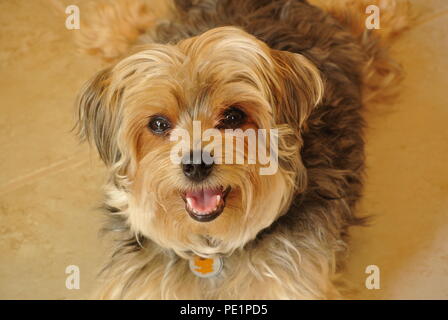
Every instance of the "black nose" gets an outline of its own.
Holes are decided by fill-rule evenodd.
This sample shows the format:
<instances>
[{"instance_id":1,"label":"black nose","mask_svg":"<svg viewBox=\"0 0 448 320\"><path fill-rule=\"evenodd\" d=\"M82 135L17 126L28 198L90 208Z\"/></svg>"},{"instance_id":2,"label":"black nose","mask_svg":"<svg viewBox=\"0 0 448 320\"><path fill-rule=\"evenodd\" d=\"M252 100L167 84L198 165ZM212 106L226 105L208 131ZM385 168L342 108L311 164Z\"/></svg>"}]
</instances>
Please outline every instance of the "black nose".
<instances>
[{"instance_id":1,"label":"black nose","mask_svg":"<svg viewBox=\"0 0 448 320\"><path fill-rule=\"evenodd\" d=\"M200 152L196 154L198 159L193 158L193 152L185 157L181 164L184 175L191 180L197 182L203 181L205 179L209 176L212 170L214 163L210 161L203 162L205 161L201 156Z\"/></svg>"}]
</instances>

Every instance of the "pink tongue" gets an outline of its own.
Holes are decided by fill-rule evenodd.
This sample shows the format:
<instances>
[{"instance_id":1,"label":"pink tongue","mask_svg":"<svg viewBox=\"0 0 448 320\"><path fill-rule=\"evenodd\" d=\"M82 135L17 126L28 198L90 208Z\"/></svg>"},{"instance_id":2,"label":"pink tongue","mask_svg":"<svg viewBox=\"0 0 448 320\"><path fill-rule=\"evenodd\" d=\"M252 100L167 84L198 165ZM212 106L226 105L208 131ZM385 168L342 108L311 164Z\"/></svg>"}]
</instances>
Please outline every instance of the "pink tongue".
<instances>
[{"instance_id":1,"label":"pink tongue","mask_svg":"<svg viewBox=\"0 0 448 320\"><path fill-rule=\"evenodd\" d=\"M218 189L207 189L203 190L187 192L185 196L188 203L190 207L200 214L206 214L212 212L218 205L222 196L222 191Z\"/></svg>"}]
</instances>

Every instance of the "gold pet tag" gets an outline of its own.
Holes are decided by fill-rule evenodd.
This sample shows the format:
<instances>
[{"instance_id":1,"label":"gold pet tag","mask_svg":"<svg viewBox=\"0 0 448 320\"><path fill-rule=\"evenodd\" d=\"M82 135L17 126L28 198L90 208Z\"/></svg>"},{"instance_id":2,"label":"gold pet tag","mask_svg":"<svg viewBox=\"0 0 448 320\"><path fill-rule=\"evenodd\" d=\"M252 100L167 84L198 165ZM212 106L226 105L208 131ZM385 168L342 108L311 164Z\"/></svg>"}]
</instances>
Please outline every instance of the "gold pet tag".
<instances>
[{"instance_id":1,"label":"gold pet tag","mask_svg":"<svg viewBox=\"0 0 448 320\"><path fill-rule=\"evenodd\" d=\"M208 278L213 277L219 275L223 267L223 263L222 258L218 257L219 258L204 258L197 256L193 257L195 258L190 259L189 265L192 272L197 276L203 278Z\"/></svg>"}]
</instances>

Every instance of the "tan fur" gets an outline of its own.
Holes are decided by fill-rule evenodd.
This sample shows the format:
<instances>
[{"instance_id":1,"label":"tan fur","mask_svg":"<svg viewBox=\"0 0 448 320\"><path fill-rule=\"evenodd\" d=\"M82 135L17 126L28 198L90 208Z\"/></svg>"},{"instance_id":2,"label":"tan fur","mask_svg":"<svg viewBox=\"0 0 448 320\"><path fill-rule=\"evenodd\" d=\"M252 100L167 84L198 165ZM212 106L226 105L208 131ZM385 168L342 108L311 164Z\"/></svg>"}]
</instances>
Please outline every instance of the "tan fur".
<instances>
[{"instance_id":1,"label":"tan fur","mask_svg":"<svg viewBox=\"0 0 448 320\"><path fill-rule=\"evenodd\" d=\"M410 28L416 19L416 13L411 11L411 7L408 0L310 0L311 3L325 9L345 26L347 26L363 47L366 57L366 62L363 72L363 96L365 104L374 103L387 103L398 94L399 85L403 78L403 71L398 63L390 58L388 50L393 43L402 33ZM379 7L380 11L380 29L371 30L367 30L365 26L365 21L368 15L365 9L370 5L375 5Z\"/></svg>"},{"instance_id":2,"label":"tan fur","mask_svg":"<svg viewBox=\"0 0 448 320\"><path fill-rule=\"evenodd\" d=\"M156 20L169 17L169 1L143 0L102 0L91 2L87 12L86 17L82 16L82 23L80 32L76 33L76 40L81 50L89 54L96 55L108 61L112 61L120 57L128 52L132 44L136 42L139 36L155 25Z\"/></svg>"},{"instance_id":3,"label":"tan fur","mask_svg":"<svg viewBox=\"0 0 448 320\"><path fill-rule=\"evenodd\" d=\"M263 8L258 9L256 0L247 0L242 12L256 10L260 17L252 25L229 27L219 14L229 8L218 7L220 0L176 0L179 12L168 13L173 22L155 21L161 18L140 1L125 0L98 10L101 20L93 23L83 31L82 47L109 59L114 59L129 51L129 46L151 34L149 43L134 49L134 53L101 72L84 86L78 101L80 135L94 143L110 171L106 205L112 210L110 230L117 231L118 243L114 256L103 274L104 283L96 297L106 299L336 299L341 297L335 284L341 256L347 247L346 239L347 227L363 222L354 213L356 201L360 198L363 163L362 119L358 111L363 103L385 100L400 79L401 71L387 53L387 47L397 34L407 27L407 11L394 1L378 1L386 12L382 18L382 31L378 33L364 31L365 2L315 0L347 29L343 31L332 19L297 0L295 9L290 8L291 2L281 0L270 4L275 12L283 12L279 17L289 23L288 10L306 10L328 24L325 29L339 41L340 49L332 55L333 46L323 43L317 48L298 47L295 53L272 47L242 29L265 27ZM222 111L235 104L243 108L250 120L243 128L279 129L279 171L273 176L258 176L259 165L219 165L202 186L232 186L232 191L227 201L225 211L218 219L207 223L194 222L186 213L181 193L196 187L184 177L179 166L170 162L169 153L174 143L162 136L156 136L147 131L148 119L154 114L163 114L177 127L192 132L192 120L201 120L202 130L215 127ZM206 257L224 257L224 271L218 278L200 279L190 272L187 261L195 255ZM267 30L262 40L276 44L277 35L290 34L275 24L272 34ZM227 0L232 5L238 5L234 0Z\"/></svg>"},{"instance_id":4,"label":"tan fur","mask_svg":"<svg viewBox=\"0 0 448 320\"><path fill-rule=\"evenodd\" d=\"M121 260L114 263L114 267L106 271L103 275L104 283L101 288L94 296L100 299L249 299L338 299L342 297L332 283L332 275L334 271L328 268L328 255L330 251L321 251L317 242L313 242L311 238L302 240L309 246L307 251L299 251L297 247L279 234L273 241L250 251L239 250L224 259L225 269L220 277L215 279L200 279L189 270L188 260L173 256L163 250L159 246L147 247L146 256L131 253L127 255L127 260Z\"/></svg>"},{"instance_id":5,"label":"tan fur","mask_svg":"<svg viewBox=\"0 0 448 320\"><path fill-rule=\"evenodd\" d=\"M152 136L146 128L148 117L153 114L163 113L172 119L177 127L191 131L192 115L202 123L204 130L215 125L207 119L212 112L217 119L222 109L237 103L244 106L261 127L269 129L277 121L271 117L274 96L285 101L282 111L292 107L282 80L295 81L312 86L302 98L300 116L305 117L320 100L322 93L322 84L317 70L303 57L277 52L271 53L267 46L237 29L228 27L212 30L196 38L188 39L176 46L154 44L122 61L109 71L106 92L100 87L92 88L92 84L87 85L86 90L96 92L101 96L100 102L90 104L99 108L95 111L100 121L112 117L116 128L105 134L103 138L118 139L118 145L113 149L121 154L119 163L127 167L121 168L113 167L120 173L126 172L127 178L132 180L132 197L129 201L129 221L134 231L151 238L162 246L171 248L181 255L190 250L201 255L220 253L228 254L239 248L253 238L262 229L270 225L275 218L284 211L295 188L296 172L281 172L274 176L264 177L256 174L257 166L222 165L216 176L209 181L210 185L231 185L235 190L233 197L240 198L233 203L229 198L229 211L234 206L235 212L222 217L218 223L212 222L207 224L191 223L184 213L183 203L178 193L193 186L183 177L179 166L170 162L169 153L174 144ZM286 68L279 65L282 53L288 60L297 59L304 78L293 80ZM212 248L205 246L203 238L190 238L196 234L211 234L223 244ZM222 84L203 101L196 101L202 90L209 90L204 84L218 81ZM293 150L279 150L290 158L295 158L295 168L299 166L298 151L301 145L296 143ZM110 148L110 143L99 140L99 149ZM130 88L120 100L116 98L124 87ZM248 83L237 80L244 76L257 83ZM115 159L119 157L105 150L106 158ZM222 63L237 54L239 61L233 58L229 64ZM242 212L250 213L251 217L239 218ZM272 195L268 186L275 188L280 191ZM158 170L159 174L153 175L151 169L154 165ZM119 132L121 126L122 135L118 136L110 132ZM142 82L142 72L149 73ZM96 129L92 127L85 133L89 134ZM258 203L257 198L264 198L265 202ZM158 191L147 194L146 189ZM87 91L80 96L91 96ZM145 155L138 157L137 150ZM202 64L206 56L209 62ZM236 96L239 100L230 100ZM84 119L85 113L79 117ZM191 112L187 107L194 108Z\"/></svg>"}]
</instances>

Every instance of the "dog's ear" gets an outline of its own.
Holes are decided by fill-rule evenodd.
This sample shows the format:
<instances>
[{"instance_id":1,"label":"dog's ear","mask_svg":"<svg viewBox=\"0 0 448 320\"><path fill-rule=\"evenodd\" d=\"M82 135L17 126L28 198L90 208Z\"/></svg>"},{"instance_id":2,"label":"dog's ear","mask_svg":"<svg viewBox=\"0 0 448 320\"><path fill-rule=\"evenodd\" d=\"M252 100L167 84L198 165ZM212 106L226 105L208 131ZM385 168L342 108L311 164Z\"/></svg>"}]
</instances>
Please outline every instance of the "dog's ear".
<instances>
[{"instance_id":1,"label":"dog's ear","mask_svg":"<svg viewBox=\"0 0 448 320\"><path fill-rule=\"evenodd\" d=\"M112 68L107 68L97 74L83 86L77 100L77 131L80 138L95 144L102 160L109 166L117 162L121 157L117 142L118 131L121 124L120 107L123 91L116 88L111 88Z\"/></svg>"},{"instance_id":2,"label":"dog's ear","mask_svg":"<svg viewBox=\"0 0 448 320\"><path fill-rule=\"evenodd\" d=\"M307 183L307 173L301 158L291 151L302 145L302 133L306 126L306 121L313 110L317 106L321 103L324 92L324 84L320 72L312 62L302 55L284 51L271 50L271 55L274 65L274 82L271 89L273 102L271 102L273 107L274 119L277 125L282 125L286 124L291 130L291 135L287 136L285 143L279 145L279 153L283 158L283 163L289 170L297 172L296 182L296 192L300 193L305 190ZM282 145L285 150L282 150Z\"/></svg>"},{"instance_id":3,"label":"dog's ear","mask_svg":"<svg viewBox=\"0 0 448 320\"><path fill-rule=\"evenodd\" d=\"M319 104L323 97L324 85L318 68L310 61L302 55L284 51L270 50L276 71L277 81L274 92L274 113L277 123L284 123L289 124L291 128L298 132L302 129L303 125L313 109Z\"/></svg>"}]
</instances>

